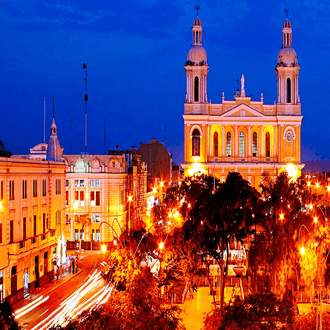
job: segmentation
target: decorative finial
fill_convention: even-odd
[[[285,8],[284,10],[286,14],[286,19],[288,19],[289,8]]]
[[[198,16],[198,11],[200,10],[200,6],[198,5],[196,5],[195,8],[197,12],[197,18]]]

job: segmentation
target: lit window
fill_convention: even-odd
[[[96,187],[100,187],[100,180],[96,180]]]
[[[218,134],[216,131],[214,134],[214,157],[218,157]]]
[[[91,220],[94,224],[95,220],[95,215],[92,215],[91,218]]]
[[[78,229],[75,229],[75,240],[78,241],[79,239],[79,233]]]
[[[266,134],[266,157],[270,157],[270,134],[268,131]]]
[[[231,156],[232,152],[231,137],[231,133],[229,132],[227,132],[226,147],[226,156],[229,157]]]
[[[252,149],[253,157],[257,157],[257,149],[258,145],[257,138],[257,134],[255,131],[253,134]]]
[[[79,183],[79,180],[74,180],[74,186],[77,187],[78,187]]]
[[[90,187],[95,187],[95,180],[90,180]]]
[[[239,137],[239,157],[245,157],[245,137],[243,132],[240,132]]]
[[[200,156],[200,133],[198,129],[194,129],[193,133],[192,134],[192,156]]]
[[[97,228],[96,233],[96,241],[100,241],[100,232]]]

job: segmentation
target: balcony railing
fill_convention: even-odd
[[[218,157],[208,156],[208,162],[211,163],[274,163],[278,162],[278,157]]]

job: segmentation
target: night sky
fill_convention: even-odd
[[[46,96],[46,142],[48,142],[52,113],[52,97],[55,96],[55,113],[59,139],[65,153],[79,153],[84,151],[84,114],[85,72],[81,64],[88,63],[88,151],[93,154],[104,153],[104,126],[106,122],[106,149],[114,149],[117,144],[124,149],[157,138],[164,143],[166,125],[166,146],[178,164],[183,161],[183,104],[185,97],[186,80],[184,66],[192,40],[191,26],[196,16],[195,5],[201,5],[199,14],[203,27],[203,45],[207,52],[209,65],[208,98],[214,103],[220,103],[223,90],[227,99],[232,99],[236,88],[236,79],[244,72],[246,93],[254,100],[260,100],[260,93],[264,92],[264,102],[273,104],[276,99],[276,78],[274,70],[282,43],[282,26],[285,19],[284,8],[290,7],[289,17],[293,29],[292,38],[301,68],[299,82],[303,116],[302,129],[302,160],[330,158],[329,142],[330,132],[329,126],[330,112],[328,101],[330,68],[329,62],[330,40],[330,2],[297,0],[285,2],[275,1],[270,5],[268,1],[230,0],[181,1],[148,0],[106,1],[74,0],[70,1],[0,0],[0,24],[2,43],[0,52],[1,74],[1,107],[0,138],[12,153],[29,153],[30,148],[43,141],[43,100]]]

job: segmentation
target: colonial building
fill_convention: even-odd
[[[66,217],[65,236],[69,245],[68,249],[81,249],[89,250],[93,249],[92,242],[110,242],[115,238],[120,236],[122,232],[128,228],[133,228],[142,224],[146,206],[146,170],[144,164],[133,162],[132,167],[128,168],[127,164],[123,156],[117,155],[113,156],[107,155],[64,155],[63,157],[67,165],[66,182],[66,206],[67,204]],[[94,246],[99,249],[98,243]]]
[[[302,168],[300,151],[301,145],[301,123],[302,119],[298,80],[300,67],[296,53],[292,46],[292,31],[291,24],[287,18],[284,23],[282,31],[283,37],[283,43],[279,53],[276,67],[277,91],[277,101],[272,104],[264,104],[263,95],[257,102],[245,94],[245,79],[243,74],[241,80],[241,90],[237,89],[233,100],[226,100],[223,92],[221,104],[211,104],[207,96],[207,80],[209,69],[206,52],[202,45],[203,35],[201,20],[197,17],[193,23],[192,32],[193,43],[189,51],[185,67],[187,80],[186,87],[186,98],[184,106],[184,123],[185,161],[182,165],[187,176],[198,172],[214,174],[223,181],[229,172],[240,172],[244,178],[250,181],[251,185],[256,187],[260,185],[262,175],[266,172],[275,177],[283,170],[287,170],[292,175],[299,176]]]
[[[66,167],[64,163],[58,162],[8,158],[0,158],[0,282],[0,301],[7,297],[13,300],[19,299],[33,291],[44,283],[53,279],[54,266],[53,262],[58,262],[57,258],[59,254],[57,236],[59,237],[59,214],[65,206],[65,175]]]

